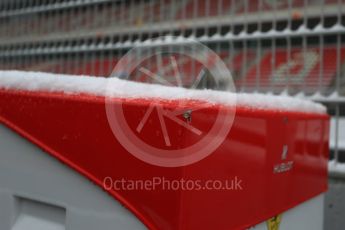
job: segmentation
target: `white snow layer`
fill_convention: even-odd
[[[77,94],[84,93],[97,96],[108,96],[124,98],[157,98],[170,100],[179,99],[185,99],[200,100],[216,104],[232,105],[236,102],[239,105],[252,109],[256,109],[303,112],[310,113],[326,113],[326,108],[320,104],[305,100],[284,96],[271,96],[259,94],[254,94],[234,93],[209,90],[196,90],[158,85],[133,82],[116,78],[109,78],[85,76],[66,75],[58,74],[35,72],[13,71],[0,71],[0,88],[16,90],[55,92],[62,92],[68,94]]]
[[[328,164],[328,168],[330,173],[345,173],[345,163],[341,163],[334,161],[336,160],[330,160]]]

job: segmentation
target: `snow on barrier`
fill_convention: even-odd
[[[333,175],[334,176],[338,176],[342,177],[345,173],[345,164],[343,163],[338,162],[334,160],[330,161],[328,166],[329,168],[329,173]]]
[[[150,229],[241,229],[253,226],[303,203],[327,191],[328,140],[329,118],[324,107],[315,103],[284,97],[227,93],[207,90],[192,90],[130,82],[124,80],[12,71],[1,71],[0,76],[0,119],[2,123],[100,186],[131,211]],[[216,122],[215,116],[225,110],[235,112],[231,129],[211,153],[196,162],[178,167],[165,167],[145,162],[127,147],[134,143],[122,143],[112,128],[106,109],[106,97],[110,96],[109,104],[116,106],[121,105],[129,132],[136,134],[145,142],[149,142],[164,153],[176,153],[180,150],[183,158],[187,153],[182,150],[188,145],[194,145],[212,129],[212,123]],[[152,103],[159,103],[165,111],[193,108],[193,113],[178,113],[175,117],[169,116],[167,112],[163,113],[168,118],[152,113],[144,127],[138,132],[140,121]],[[208,138],[208,143],[217,142],[219,138],[216,134]],[[158,157],[175,158],[171,155]],[[131,134],[122,132],[123,137]]]

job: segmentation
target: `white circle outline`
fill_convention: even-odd
[[[122,101],[114,103],[110,94],[106,94],[105,103],[106,113],[109,125],[114,135],[122,146],[130,153],[137,158],[147,163],[158,166],[167,167],[177,167],[184,166],[198,162],[208,156],[222,144],[230,130],[232,126],[236,111],[236,96],[233,97],[232,106],[227,108],[224,107],[218,110],[217,118],[210,130],[200,141],[186,148],[173,150],[168,150],[154,147],[146,143],[135,134],[129,126],[123,113]],[[226,66],[216,53],[211,50],[207,47],[195,41],[188,40],[195,46],[207,51],[208,55],[211,55],[217,59],[214,63],[216,68],[209,69],[211,76],[216,76],[220,74],[224,75],[228,78],[230,90],[235,92],[235,88],[232,79],[231,74]],[[133,54],[137,55],[137,48],[134,47],[118,62],[113,71],[112,74],[113,75],[122,70],[122,65],[121,60],[132,60],[128,57]],[[190,49],[180,49],[180,52],[172,52],[186,55],[190,57],[195,58],[205,66],[209,65],[203,60],[196,55],[186,52]],[[137,65],[148,57],[144,57],[134,61],[134,65],[128,67],[132,71]],[[153,52],[150,56],[155,56],[158,52]],[[107,91],[108,93],[108,87],[112,87],[108,84]]]

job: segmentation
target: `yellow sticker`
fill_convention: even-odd
[[[280,222],[281,224],[282,214],[280,214],[278,215],[273,217],[267,220],[267,226],[268,230],[279,230]]]

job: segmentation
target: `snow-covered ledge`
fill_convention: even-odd
[[[309,101],[285,96],[276,96],[257,94],[234,93],[209,90],[195,90],[151,84],[132,82],[115,78],[110,78],[86,76],[81,76],[57,74],[37,72],[9,71],[0,71],[0,89],[21,90],[30,91],[61,92],[67,94],[88,94],[98,96],[110,96],[121,98],[156,98],[168,100],[188,99],[193,100],[200,100],[215,104],[234,105],[234,101],[239,106],[246,107],[252,109],[259,109],[268,110],[273,109],[279,111],[290,111],[310,113],[326,113],[326,109],[323,105]]]
[[[334,160],[331,160],[328,165],[329,171],[330,176],[340,178],[345,178],[345,163],[341,163]]]

